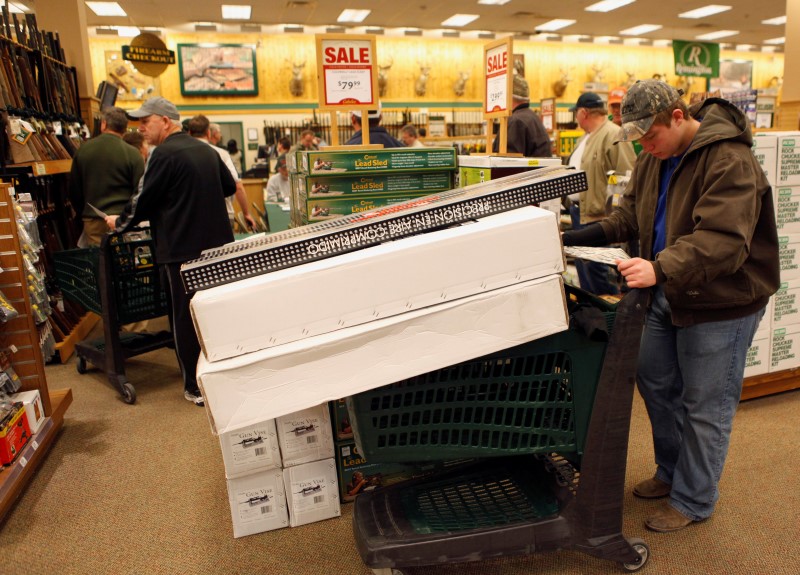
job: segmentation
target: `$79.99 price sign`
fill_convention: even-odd
[[[511,38],[489,43],[484,48],[485,82],[485,92],[484,115],[488,117],[507,116],[509,112],[509,101],[511,81],[510,66],[512,55]]]
[[[336,35],[323,35],[318,38],[318,51],[321,61],[321,74],[324,88],[320,107],[375,107],[377,103],[373,80],[375,64],[374,38],[358,39],[351,36],[341,39]]]

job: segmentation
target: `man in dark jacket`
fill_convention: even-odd
[[[529,101],[529,89],[527,81],[521,76],[517,74],[513,78],[512,95],[512,113],[508,120],[507,153],[519,153],[526,157],[552,157],[552,147],[549,136],[539,116],[530,109]],[[499,136],[493,143],[493,152],[499,152]]]
[[[778,243],[771,187],[751,150],[752,136],[747,118],[726,100],[710,98],[688,110],[676,89],[661,81],[649,80],[632,85],[622,103],[623,141],[638,140],[643,147],[620,207],[603,221],[578,231],[564,233],[564,245],[601,245],[639,238],[642,257],[616,263],[631,288],[649,288],[652,292],[641,343],[637,380],[651,420],[657,469],[653,478],[637,483],[633,494],[643,498],[669,497],[668,503],[645,521],[649,529],[665,532],[678,530],[712,515],[718,496],[718,486],[729,445],[733,417],[740,398],[746,354],[770,296],[779,288]]]
[[[369,110],[368,116],[369,144],[381,144],[386,148],[403,147],[404,144],[390,135],[384,127],[380,126],[381,118],[381,109],[379,104],[377,110]],[[361,110],[351,111],[351,121],[355,132],[351,138],[346,142],[346,145],[359,145],[363,143]]]
[[[236,191],[236,183],[220,157],[208,144],[182,132],[177,107],[162,97],[148,99],[139,109],[129,112],[130,116],[140,120],[139,130],[150,145],[157,146],[150,156],[144,176],[141,192],[132,198],[122,215],[107,218],[108,225],[117,231],[124,231],[139,222],[149,219],[155,244],[156,260],[166,280],[171,303],[170,323],[173,331],[176,351],[184,381],[184,397],[197,405],[204,405],[196,379],[196,367],[200,349],[189,307],[191,296],[186,294],[180,276],[180,267],[185,262],[198,257],[202,251],[232,242],[234,238],[227,214],[225,199]]]

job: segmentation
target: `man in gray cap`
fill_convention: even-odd
[[[529,87],[527,81],[520,74],[515,74],[513,79],[512,100],[512,113],[508,120],[507,152],[521,154],[525,157],[552,157],[552,147],[549,136],[539,116],[530,109]],[[499,152],[499,137],[494,140],[492,152]]]
[[[144,220],[150,220],[156,251],[156,261],[160,266],[171,301],[170,322],[175,342],[175,348],[184,381],[184,397],[197,405],[204,405],[196,379],[196,366],[200,350],[189,307],[191,297],[185,293],[179,272],[182,264],[199,256],[202,251],[232,242],[234,238],[227,216],[225,198],[235,193],[236,183],[218,154],[207,144],[182,131],[178,110],[172,102],[160,97],[148,99],[139,109],[129,112],[129,116],[140,121],[139,130],[150,145],[157,146],[150,156],[143,179],[141,192],[132,198],[121,217],[109,216],[106,221],[113,230],[123,231]]]
[[[664,532],[675,531],[711,516],[719,496],[718,487],[728,449],[733,417],[740,398],[746,355],[769,298],[779,287],[778,241],[771,188],[751,149],[753,141],[750,125],[743,113],[726,100],[710,98],[687,109],[680,92],[662,81],[648,80],[632,85],[622,102],[622,141],[638,140],[643,148],[619,208],[602,222],[563,235],[564,245],[599,245],[639,238],[642,257],[616,262],[629,287],[651,290],[651,300],[641,341],[637,381],[651,421],[657,469],[654,476],[635,485],[634,494],[642,498],[668,498],[668,503],[644,522],[649,529]]]

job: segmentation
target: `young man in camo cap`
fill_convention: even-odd
[[[719,496],[718,487],[728,449],[733,418],[740,397],[746,355],[769,298],[779,287],[778,244],[771,188],[751,149],[753,140],[749,122],[742,112],[725,100],[712,97],[688,109],[676,88],[655,79],[634,83],[622,101],[622,141],[639,141],[643,148],[619,208],[606,219],[582,230],[563,234],[564,245],[602,245],[639,238],[642,257],[616,262],[629,287],[650,290],[651,296],[641,343],[637,382],[651,421],[656,467],[654,476],[635,485],[634,494],[645,499],[668,498],[667,502],[644,522],[649,529],[662,532],[676,531],[711,516]]]

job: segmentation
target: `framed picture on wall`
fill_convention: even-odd
[[[207,44],[178,44],[178,57],[181,93],[185,96],[202,95],[258,95],[258,87],[255,46],[236,44]]]

